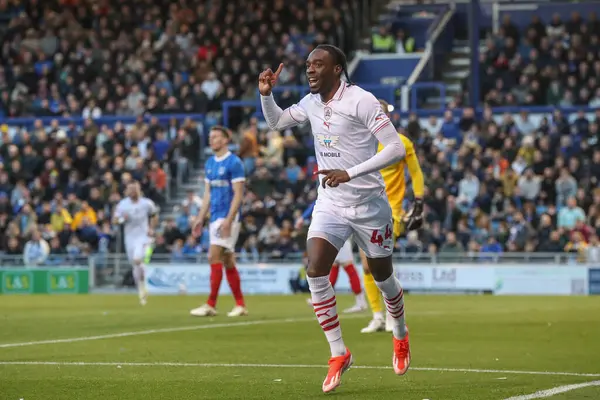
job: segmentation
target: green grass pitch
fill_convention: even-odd
[[[194,399],[322,399],[321,385],[329,355],[326,340],[303,296],[248,296],[247,301],[251,316],[232,320],[223,315],[208,320],[188,316],[189,309],[198,306],[205,298],[195,296],[151,297],[146,307],[140,307],[134,295],[43,296],[0,296],[0,399],[15,400]],[[521,297],[408,295],[406,299],[407,318],[411,334],[412,368],[403,378],[394,375],[391,365],[392,340],[389,333],[362,335],[359,330],[369,321],[369,313],[341,317],[345,343],[354,354],[355,366],[344,375],[342,386],[326,397],[343,399],[462,400],[501,400],[561,386],[600,380],[600,297]],[[589,386],[551,396],[553,400],[580,399],[600,399],[600,386]],[[223,297],[219,305],[223,314],[233,306],[231,298]],[[339,296],[338,310],[352,304],[351,296]]]

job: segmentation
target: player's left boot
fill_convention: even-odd
[[[213,307],[207,304],[205,304],[197,308],[191,310],[190,313],[192,316],[205,317],[216,316],[217,314],[217,310]]]
[[[328,373],[323,383],[322,389],[325,394],[334,390],[341,385],[341,375],[345,372],[350,368],[353,363],[353,359],[352,355],[346,347],[346,354],[342,356],[331,357],[329,361],[329,368]]]
[[[237,305],[226,315],[229,317],[233,317],[246,316],[248,315],[248,311],[245,307]]]
[[[311,298],[307,298],[307,303],[311,308],[313,305]]]
[[[411,359],[408,330],[406,336],[401,340],[393,338],[394,351],[393,360],[393,364],[394,372],[398,375],[404,375],[408,370],[410,365]]]

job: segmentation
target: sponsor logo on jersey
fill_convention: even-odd
[[[339,135],[320,134],[316,134],[316,137],[318,142],[322,147],[329,148],[335,148],[337,144],[339,141]]]
[[[342,155],[338,152],[319,152],[319,154],[323,157],[340,158],[341,156]]]

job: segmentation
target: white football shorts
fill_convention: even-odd
[[[392,212],[384,192],[382,195],[360,205],[348,207],[339,207],[325,200],[317,201],[313,212],[307,238],[319,237],[328,241],[339,250],[343,247],[345,242],[353,235],[353,239],[369,258],[383,258],[391,255],[393,251],[393,231]]]
[[[141,262],[145,259],[146,255],[146,251],[151,242],[150,238],[143,235],[142,237],[126,240],[125,246],[128,259],[130,263],[134,263],[134,261]]]
[[[353,263],[352,243],[351,239],[348,239],[339,251],[334,263],[339,264],[343,264],[343,265],[351,263]]]
[[[241,222],[235,220],[231,225],[231,229],[230,236],[226,238],[222,238],[220,232],[220,228],[224,220],[225,219],[221,218],[215,221],[210,223],[209,228],[209,238],[211,246],[217,246],[225,248],[228,252],[234,252],[235,248],[239,235],[241,227]]]

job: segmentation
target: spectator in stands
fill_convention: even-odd
[[[273,217],[271,216],[266,218],[264,226],[260,230],[258,234],[258,238],[262,251],[271,251],[275,249],[279,240],[280,232],[281,232],[280,228],[276,225]]]
[[[371,49],[373,53],[392,53],[396,51],[396,41],[394,37],[390,32],[389,28],[385,26],[380,26],[378,31],[372,34],[371,39]]]
[[[600,263],[600,244],[599,235],[593,234],[590,238],[588,245],[586,249],[586,253],[585,257],[587,263],[592,264],[596,264]]]
[[[585,214],[581,208],[577,206],[577,201],[574,196],[570,196],[567,200],[566,207],[561,208],[558,215],[558,228],[564,228],[569,230],[575,228],[578,221],[585,221]]]
[[[23,252],[23,256],[24,262],[26,266],[40,266],[45,263],[50,251],[48,244],[41,236],[39,231],[36,229],[31,230],[31,238],[25,245]]]
[[[404,29],[399,29],[396,31],[395,48],[395,52],[398,54],[404,54],[411,53],[415,52],[415,39],[408,35]]]
[[[518,186],[520,194],[525,200],[535,201],[538,197],[540,192],[541,185],[541,181],[540,177],[534,175],[533,169],[529,168],[525,171],[524,175],[519,178]]]
[[[460,181],[459,186],[459,193],[458,202],[464,202],[470,206],[474,201],[479,192],[480,184],[479,180],[470,169],[465,171],[464,178]]]

